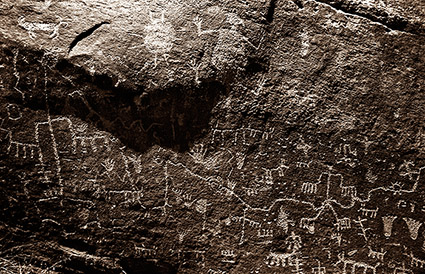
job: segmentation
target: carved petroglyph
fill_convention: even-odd
[[[317,183],[314,183],[306,182],[302,184],[301,191],[306,194],[316,194],[317,192]]]
[[[27,22],[25,18],[26,17],[21,16],[18,20],[18,24],[19,26],[27,31],[30,38],[33,40],[37,37],[37,33],[47,33],[49,38],[52,39],[56,38],[59,34],[59,29],[62,27],[67,27],[68,23],[62,21],[59,17],[59,23],[54,23],[32,22]]]
[[[57,179],[61,182],[61,174],[60,176],[61,169],[61,165],[58,150],[58,145],[55,138],[53,130],[52,120],[49,114],[47,122],[40,122],[36,123],[35,130],[35,140],[40,149],[39,159],[42,164],[45,165],[45,173],[46,181],[50,181],[49,174],[54,174]],[[49,163],[49,161],[53,161],[53,164]],[[47,142],[47,146],[43,145]]]
[[[408,218],[404,217],[403,219],[405,222],[408,228],[410,235],[410,236],[412,240],[416,240],[418,236],[419,229],[421,226],[423,224],[419,221],[415,220],[411,218]]]
[[[379,210],[379,208],[374,209],[360,208],[359,211],[361,212],[362,216],[367,217],[374,218],[376,217]]]
[[[310,234],[314,234],[315,230],[315,224],[313,220],[306,218],[301,218],[300,223],[300,228],[306,229]]]
[[[371,229],[370,228],[366,228],[364,224],[365,221],[367,221],[366,219],[362,219],[361,220],[360,215],[357,220],[353,220],[354,223],[358,224],[358,225],[360,232],[357,234],[363,236],[363,237],[366,242],[368,241],[367,231]]]
[[[341,195],[344,197],[348,196],[349,197],[355,197],[357,196],[357,192],[356,187],[352,186],[341,186]]]
[[[256,89],[251,91],[255,96],[259,96],[259,95],[264,92],[263,91],[267,83],[270,79],[268,79],[263,76],[263,77],[258,80],[258,83]]]
[[[207,147],[203,147],[205,146],[202,144],[197,145],[193,146],[189,154],[193,159],[194,161],[203,165],[208,169],[216,169],[220,168],[220,158],[222,155],[220,152],[207,156]]]
[[[351,219],[347,217],[345,217],[343,218],[337,219],[337,222],[335,224],[337,228],[338,231],[345,230],[347,230],[351,228]]]
[[[407,177],[408,179],[413,181],[414,180],[419,176],[419,172],[413,169],[415,165],[413,161],[407,161],[405,160],[403,164],[401,164],[398,170],[399,170],[399,175],[403,177]]]
[[[10,104],[10,103],[6,106],[8,117],[8,119],[15,121],[16,121],[22,118],[22,113],[19,106],[16,104]]]
[[[322,262],[318,261],[317,266],[313,267],[312,266],[312,270],[311,273],[314,274],[324,274],[328,273],[326,271],[326,267],[322,266],[321,267],[321,263]]]
[[[201,81],[199,79],[200,75],[199,74],[201,69],[202,63],[196,63],[196,60],[192,60],[189,64],[190,69],[194,72],[194,80],[196,85],[200,85],[201,83]]]
[[[398,217],[396,216],[386,216],[382,217],[383,224],[383,228],[385,237],[391,237],[393,224],[394,220]]]
[[[143,209],[144,208],[146,208],[142,205],[141,200],[144,196],[144,194],[143,189],[141,190],[108,190],[104,192],[107,201],[116,200],[120,201],[121,204],[133,204],[137,203],[141,205]]]
[[[171,50],[173,46],[176,39],[174,29],[170,22],[166,20],[165,13],[163,10],[159,16],[151,12],[149,15],[150,19],[150,23],[145,26],[144,30],[146,34],[144,38],[144,44],[147,49],[154,55],[154,63],[156,68],[157,62],[159,57],[162,57],[165,61],[168,59],[167,55]]]
[[[14,86],[14,90],[15,90],[21,95],[23,102],[25,99],[25,93],[19,89],[18,90],[18,86],[20,83],[21,77],[17,67],[17,64],[19,56],[19,49],[15,49],[13,52],[13,74],[16,79],[15,85]]]
[[[399,200],[398,204],[397,202],[397,207],[400,208],[407,208],[409,207],[411,213],[413,213],[414,212],[416,207],[416,203],[414,202],[410,202],[403,200]]]
[[[335,153],[340,156],[339,161],[338,159],[337,163],[343,163],[347,164],[351,167],[353,167],[357,165],[358,159],[357,161],[357,156],[358,154],[357,149],[352,148],[352,144],[341,144],[335,148]]]
[[[382,261],[383,263],[385,255],[388,252],[386,251],[384,252],[382,248],[380,249],[382,250],[378,251],[373,250],[369,245],[368,249],[369,249],[368,257],[372,259],[376,259]]]
[[[349,259],[345,258],[345,256],[344,252],[337,254],[338,260],[335,265],[338,266],[342,265],[342,274],[349,274],[347,273],[355,274],[357,269],[362,269],[364,274],[365,273],[369,273],[367,272],[370,271],[370,273],[375,274],[377,273],[377,267],[381,264],[379,263],[375,264],[375,266],[373,266],[363,262],[359,262]],[[347,272],[347,268],[351,268],[351,272]]]
[[[28,159],[26,158],[32,159],[36,159],[40,156],[38,155],[39,151],[39,147],[37,144],[31,143],[21,142],[14,139],[12,131],[0,128],[0,131],[4,133],[2,134],[4,135],[3,139],[8,139],[9,143],[6,149],[7,154],[8,154],[12,155],[17,158]]]
[[[213,51],[211,61],[214,66],[218,69],[225,70],[229,65],[234,64],[239,61],[241,64],[245,64],[245,60],[241,60],[245,54],[246,50],[245,46],[248,39],[239,32],[239,28],[244,25],[243,20],[237,15],[233,13],[228,13],[226,17],[226,21],[231,25],[231,29],[218,29],[218,39]]]
[[[280,267],[284,268],[288,266],[293,267],[292,272],[295,273],[303,273],[302,265],[304,265],[303,261],[303,257],[301,252],[302,242],[300,237],[293,232],[291,234],[285,242],[286,243],[288,252],[282,253],[275,252],[271,252],[265,259],[265,263],[269,268],[276,267]]]
[[[289,215],[285,210],[283,206],[281,206],[279,212],[276,225],[279,227],[281,227],[284,232],[287,233],[288,233],[289,227],[291,225],[293,226],[295,222],[293,220],[289,219]]]
[[[390,268],[394,268],[393,274],[413,274],[413,271],[410,269],[406,268],[405,263],[404,261],[401,265],[402,266],[393,266],[391,263],[389,266]]]
[[[338,246],[341,246],[342,240],[342,235],[343,234],[339,233],[332,232],[331,237],[332,240],[336,240],[336,241],[338,244]]]
[[[149,248],[144,247],[144,245],[138,246],[135,244],[134,243],[135,252],[136,250],[136,255],[141,257],[144,258],[154,258],[156,257],[158,252],[158,248],[154,246],[155,247]]]
[[[271,253],[266,257],[265,261],[266,265],[270,267],[281,267],[292,266],[296,264],[294,262],[297,255],[296,253]]]
[[[260,239],[261,238],[273,237],[273,230],[271,229],[265,229],[261,228],[263,229],[259,229],[257,235]]]
[[[411,259],[410,263],[412,267],[421,268],[425,268],[425,260],[420,259],[414,256],[413,253],[414,252],[412,252],[408,255]]]
[[[196,211],[202,214],[205,214],[207,211],[209,204],[207,199],[200,199],[195,201],[195,205],[194,206]]]
[[[222,270],[208,269],[207,274],[227,274],[228,272]]]
[[[263,130],[253,128],[249,127],[244,127],[233,129],[220,128],[218,124],[212,129],[212,141],[213,143],[217,142],[221,143],[229,139],[232,139],[234,144],[238,144],[249,145],[258,140],[262,140],[265,141],[273,138],[274,128]]]
[[[232,264],[236,263],[235,258],[236,257],[235,252],[234,250],[221,250],[221,256],[225,258],[222,259],[222,262],[226,263],[230,263]]]

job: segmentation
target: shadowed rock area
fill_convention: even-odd
[[[425,7],[421,1],[288,0],[122,1],[117,0],[69,1],[4,0],[0,4],[0,198],[0,273],[205,273],[209,274],[246,273],[351,273],[423,273],[425,269]]]

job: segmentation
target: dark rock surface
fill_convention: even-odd
[[[214,0],[196,1],[44,0],[2,0],[0,8],[0,273],[315,273],[425,273],[425,3],[421,0]]]

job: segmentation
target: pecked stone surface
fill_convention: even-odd
[[[3,0],[0,5],[0,268],[2,273],[196,273],[423,273],[425,269],[425,82],[425,5],[420,1],[289,0],[151,1],[86,0],[76,1]]]

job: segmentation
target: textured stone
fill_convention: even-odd
[[[0,270],[5,273],[206,273],[422,273],[425,268],[425,89],[425,4],[420,1],[291,0],[149,1],[88,0],[74,1],[3,0],[0,5]]]

